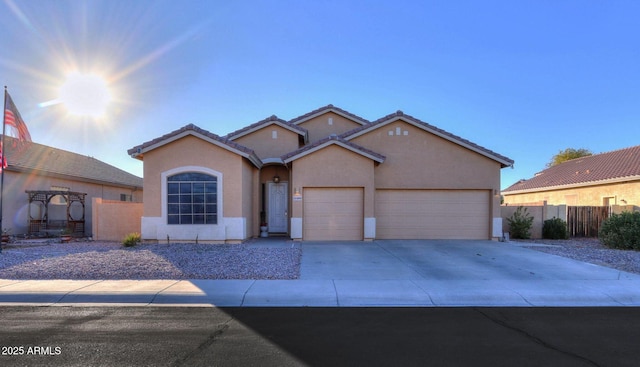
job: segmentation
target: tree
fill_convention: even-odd
[[[582,148],[578,149],[569,148],[560,151],[552,157],[550,162],[545,166],[551,167],[559,164],[569,160],[592,155],[593,154],[590,150]]]

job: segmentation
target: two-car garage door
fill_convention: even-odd
[[[488,239],[490,232],[490,194],[488,190],[376,190],[375,199],[376,239]],[[363,240],[364,227],[364,195],[363,188],[304,188],[303,215],[303,240]]]
[[[489,233],[490,193],[486,190],[377,190],[375,202],[376,232],[376,238],[381,239],[488,239]]]

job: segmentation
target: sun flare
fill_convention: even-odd
[[[71,114],[88,116],[97,118],[103,116],[112,98],[107,82],[103,78],[96,75],[88,74],[73,73],[68,76],[66,80],[59,90],[59,101],[64,104],[67,109]]]

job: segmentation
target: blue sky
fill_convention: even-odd
[[[287,120],[331,103],[371,121],[399,110],[515,160],[515,167],[502,170],[502,189],[545,168],[552,155],[565,148],[586,148],[598,153],[640,144],[640,1],[511,1],[352,1],[348,0],[198,1],[82,1],[0,0],[0,82],[6,85],[29,128],[33,141],[95,157],[142,177],[142,163],[127,156],[127,149],[192,123],[221,136],[274,114]],[[62,104],[46,105],[56,98],[69,72],[100,74],[107,82],[113,99],[101,119],[69,114]]]

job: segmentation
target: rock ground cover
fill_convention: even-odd
[[[19,242],[3,246],[3,251],[0,255],[0,279],[208,279],[295,279],[299,277],[302,252],[301,246],[252,246],[250,242],[238,245],[182,244],[143,244],[132,247],[124,247],[121,243],[109,242],[75,241],[68,243],[53,241]],[[517,245],[534,250],[609,267],[624,271],[640,274],[640,251],[609,249],[593,238],[575,238],[567,240],[540,240],[512,241]]]
[[[605,246],[596,238],[574,238],[566,240],[549,240],[545,239],[514,241],[519,243],[524,247],[551,254],[570,258],[581,261],[609,267],[628,272],[640,274],[640,251],[612,249]]]
[[[124,247],[121,243],[107,242],[79,242],[59,243],[53,241],[33,243],[16,243],[5,246],[0,256],[0,278],[5,279],[163,279],[297,279],[299,275],[301,249],[289,247],[253,247],[245,244],[235,245],[189,244],[141,244],[134,247]]]

